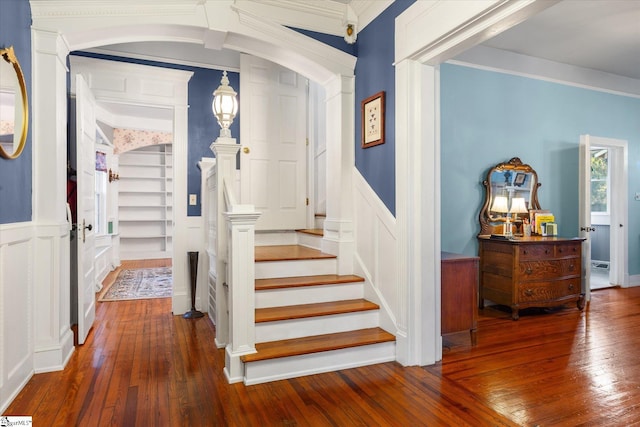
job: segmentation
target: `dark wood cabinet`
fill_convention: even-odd
[[[488,236],[479,236],[480,273],[479,306],[483,309],[485,299],[511,308],[513,321],[519,319],[519,310],[528,307],[548,307],[557,306],[576,301],[579,310],[584,308],[584,294],[581,287],[582,283],[581,247],[583,239],[579,238],[570,239],[553,237],[525,237],[510,239],[495,239]]]
[[[472,344],[476,343],[477,315],[478,271],[479,257],[460,255],[447,252],[441,252],[441,329],[443,335],[464,331],[470,331]]]

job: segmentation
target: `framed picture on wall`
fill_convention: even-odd
[[[372,146],[379,145],[384,143],[385,131],[384,121],[385,115],[385,92],[382,91],[361,101],[361,114],[362,140],[361,144],[362,148],[368,148]]]
[[[526,179],[526,174],[524,173],[517,173],[515,178],[514,181],[514,186],[518,186],[519,187],[523,185]]]

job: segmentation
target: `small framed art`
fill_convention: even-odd
[[[385,92],[383,91],[365,99],[361,102],[362,142],[361,144],[362,148],[368,148],[372,146],[383,144],[385,137],[385,128],[384,124],[385,114]]]

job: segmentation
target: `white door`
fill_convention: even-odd
[[[89,88],[83,77],[79,73],[76,77],[76,160],[77,182],[77,226],[76,230],[77,248],[77,279],[78,343],[83,345],[93,324],[95,317],[95,248],[93,224],[95,217],[95,138],[96,134],[95,101]]]
[[[590,296],[591,290],[590,286],[591,264],[591,246],[590,233],[593,229],[591,225],[591,203],[590,199],[591,183],[591,143],[589,135],[580,135],[579,162],[579,217],[580,237],[585,239],[582,246],[582,263],[583,275],[582,290],[585,294],[585,300],[590,302]]]
[[[306,228],[307,184],[306,162],[307,114],[307,80],[293,71],[259,58],[248,55],[241,55],[240,91],[241,143],[243,147],[240,153],[241,177],[241,190],[240,199],[243,204],[252,204],[262,214],[255,227],[260,230],[282,230]]]

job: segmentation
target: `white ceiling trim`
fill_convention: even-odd
[[[636,98],[640,98],[640,80],[630,78],[618,75],[557,62],[484,46],[477,46],[457,56],[455,60],[447,61],[450,63],[492,71],[500,72],[588,89]]]
[[[236,0],[233,6],[238,12],[259,16],[263,19],[268,20],[279,25],[304,29],[337,36],[343,36],[347,15],[353,14],[349,5],[327,0],[306,1],[284,0],[266,0],[258,2],[253,0]]]

